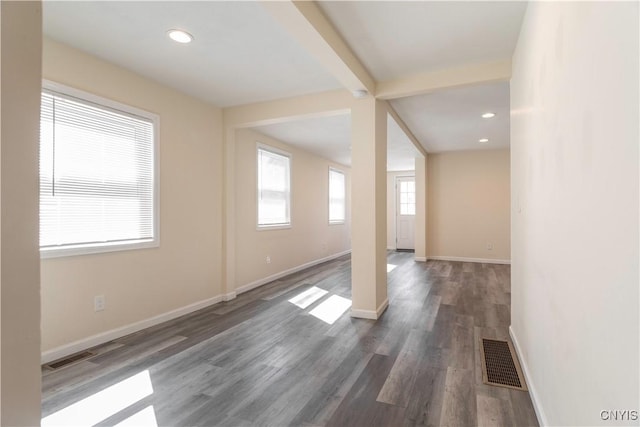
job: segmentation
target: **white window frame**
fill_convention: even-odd
[[[330,166],[327,178],[328,178],[328,190],[327,194],[328,198],[328,221],[329,225],[338,225],[345,224],[347,215],[347,181],[345,172],[341,170],[334,167]],[[341,173],[344,179],[344,220],[331,220],[331,184],[331,172]]]
[[[92,103],[101,108],[112,110],[129,115],[140,117],[151,121],[153,126],[153,219],[153,238],[121,242],[89,243],[56,247],[40,248],[40,257],[43,259],[103,253],[160,247],[160,203],[159,144],[160,122],[159,115],[89,93],[81,90],[48,80],[43,80],[42,89],[58,93],[63,96],[77,99],[82,102]]]
[[[292,196],[293,190],[292,186],[293,182],[293,155],[289,152],[258,142],[256,144],[256,163],[255,167],[256,177],[256,229],[259,231],[276,230],[291,229],[293,222],[293,198]],[[260,224],[259,207],[260,203],[259,172],[259,156],[260,150],[262,150],[290,158],[289,159],[289,195],[288,199],[289,211],[289,222],[281,224]]]

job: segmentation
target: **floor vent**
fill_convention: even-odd
[[[527,390],[523,375],[514,350],[510,342],[483,338],[481,341],[481,348],[483,379],[485,384],[510,388],[520,390]]]
[[[96,354],[88,350],[83,352],[79,353],[66,357],[67,358],[57,360],[47,364],[43,366],[50,370],[55,370],[63,367],[80,361],[86,359],[95,355]]]

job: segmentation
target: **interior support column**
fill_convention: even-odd
[[[415,184],[416,198],[415,235],[415,261],[423,262],[427,262],[427,172],[427,156],[420,154],[415,157]]]
[[[357,219],[352,222],[352,317],[377,319],[387,307],[386,232],[386,173],[387,143],[387,110],[383,102],[371,97],[353,102],[352,114],[352,218]]]
[[[0,70],[0,227],[0,317],[1,356],[0,361],[0,426],[31,426],[40,425],[41,404],[40,337],[40,265],[39,242],[39,183],[38,162],[40,105],[42,70],[42,6],[40,2],[1,1],[0,6]]]

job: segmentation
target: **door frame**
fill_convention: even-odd
[[[403,178],[413,178],[415,183],[416,176],[415,175],[415,171],[412,175],[408,170],[406,174],[398,175],[394,176],[394,210],[393,208],[394,215],[393,219],[394,229],[394,249],[398,251],[398,244],[397,246],[398,238],[398,213],[399,195],[399,180]],[[415,246],[415,235],[414,237],[414,248]]]

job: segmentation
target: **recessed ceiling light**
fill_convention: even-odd
[[[193,40],[193,36],[190,34],[182,30],[174,29],[172,29],[167,31],[167,35],[173,40],[179,43],[180,43],[184,44],[189,43]]]
[[[489,139],[485,138],[481,138],[483,139],[479,139],[478,142],[481,143],[485,143],[489,142]]]
[[[496,114],[492,112],[488,112],[483,114],[482,115],[481,117],[486,119],[487,118],[492,118],[496,116]]]

